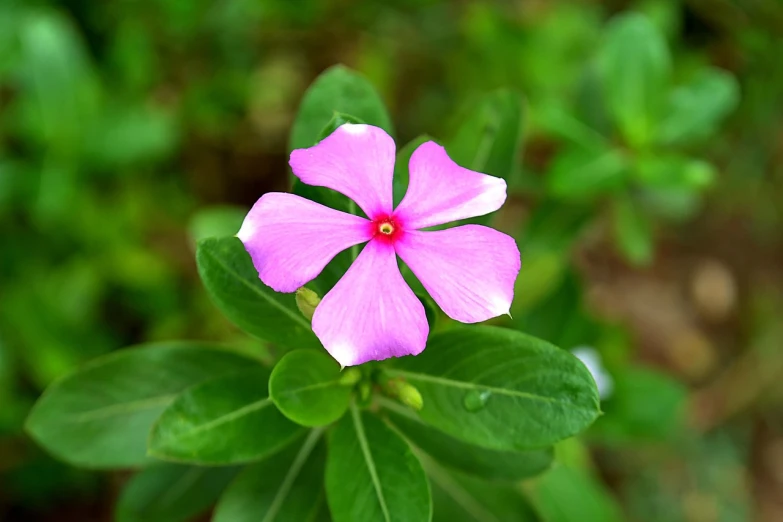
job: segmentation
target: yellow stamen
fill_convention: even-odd
[[[390,235],[394,230],[393,226],[389,223],[383,223],[379,228],[380,232],[386,235]]]

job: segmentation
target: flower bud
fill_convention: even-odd
[[[402,403],[418,411],[422,409],[423,405],[423,399],[417,388],[411,384],[399,378],[392,378],[382,382],[382,388],[386,395],[396,398]]]
[[[399,388],[398,395],[399,401],[417,411],[420,411],[423,407],[423,399],[417,388],[412,385],[404,382]]]
[[[362,372],[356,367],[352,367],[343,371],[338,381],[341,386],[352,386],[361,380],[362,376]]]
[[[295,296],[296,304],[299,310],[306,319],[311,320],[315,310],[321,300],[319,296],[313,291],[305,287],[301,287],[296,291]]]

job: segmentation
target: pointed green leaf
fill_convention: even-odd
[[[36,404],[27,420],[26,429],[35,440],[57,457],[73,465],[95,468],[117,468],[137,466],[147,462],[146,445],[148,434],[154,422],[179,393],[188,387],[212,378],[254,366],[256,362],[234,353],[214,348],[204,344],[182,342],[156,344],[138,348],[122,350],[97,359],[50,386]]]
[[[620,197],[615,200],[613,219],[615,243],[628,261],[636,265],[648,265],[652,259],[654,246],[652,225],[642,210],[627,197]]]
[[[432,522],[540,522],[534,510],[521,494],[509,485],[483,481],[456,473],[450,473],[438,467],[427,466],[427,473],[432,482],[434,514]]]
[[[536,475],[544,471],[551,465],[553,458],[552,448],[522,452],[497,451],[469,444],[425,424],[412,411],[385,400],[383,404],[390,422],[398,429],[415,445],[445,466],[486,479],[519,480]]]
[[[499,90],[484,96],[470,108],[454,136],[447,142],[446,147],[451,158],[460,165],[469,169],[509,180],[515,172],[519,162],[523,132],[523,108],[521,94],[507,90]]]
[[[645,146],[653,139],[657,125],[663,114],[670,81],[671,59],[666,41],[660,31],[642,14],[631,13],[618,16],[608,26],[604,43],[599,55],[599,68],[606,102],[621,133],[632,146]]]
[[[585,200],[609,193],[621,187],[626,182],[628,167],[628,161],[622,151],[610,149],[583,149],[574,147],[565,150],[552,161],[547,177],[548,193],[556,198],[571,200]]]
[[[351,387],[340,385],[340,365],[324,351],[316,350],[296,350],[285,355],[276,365],[269,380],[270,397],[281,412],[291,420],[305,426],[321,426],[329,424],[340,418],[348,408],[351,395]]]
[[[487,448],[506,451],[515,451],[541,448],[578,433],[591,424],[599,414],[599,397],[593,378],[581,362],[569,353],[541,340],[511,330],[485,326],[455,328],[432,336],[425,351],[418,356],[399,359],[394,367],[385,371],[391,376],[402,378],[416,387],[423,397],[424,407],[418,414],[425,422],[458,439]]]
[[[515,183],[519,169],[524,123],[522,97],[518,93],[508,90],[499,90],[486,95],[470,108],[455,134],[445,145],[449,156],[460,166],[479,172],[502,178],[509,184]],[[459,224],[486,224],[490,222],[494,213],[460,221]]]
[[[377,418],[352,407],[350,415],[346,415],[337,425],[329,438],[326,477],[327,499],[334,522],[428,522],[431,517],[430,489],[422,467],[404,440]]]
[[[617,502],[600,482],[585,471],[562,465],[557,465],[530,484],[528,490],[531,501],[542,518],[548,522],[621,522],[626,520]]]
[[[247,467],[229,487],[219,501],[212,522],[314,522],[328,520],[323,482],[325,459],[325,446],[318,443],[322,430],[313,430],[308,437],[303,439],[301,444],[295,444],[283,451],[261,462]]]
[[[115,516],[116,522],[184,522],[205,511],[215,502],[226,487],[236,475],[238,470],[232,467],[226,468],[207,468],[165,463],[153,465],[134,476],[125,486],[118,500]]]
[[[678,144],[706,138],[716,131],[722,120],[736,108],[740,96],[738,82],[733,76],[719,69],[709,68],[701,72],[691,83],[673,90],[669,100],[668,113],[659,130],[659,141],[665,144]]]
[[[278,293],[262,283],[249,255],[240,240],[235,237],[205,239],[198,244],[196,258],[200,276],[211,298],[221,311],[236,325],[249,333],[287,348],[321,347],[310,327],[310,323],[301,314],[296,307],[294,295]]]
[[[679,433],[684,418],[687,391],[683,385],[667,375],[642,367],[627,367],[614,375],[614,389],[610,398],[605,401],[606,414],[600,418],[590,430],[590,435],[605,443],[626,444],[654,441],[667,441]]]
[[[155,425],[150,436],[149,453],[158,458],[205,465],[221,465],[247,462],[261,459],[283,448],[304,432],[301,428],[284,417],[275,407],[268,395],[269,370],[259,367],[254,369],[228,375],[208,381],[185,391],[165,410]]]
[[[368,124],[380,127],[393,135],[391,121],[382,100],[370,82],[359,74],[341,65],[337,65],[326,70],[317,78],[305,93],[291,131],[290,142],[290,149],[295,149],[311,147],[317,142],[322,131],[337,112],[348,114]]]

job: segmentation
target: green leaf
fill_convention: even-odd
[[[564,272],[557,288],[532,308],[514,317],[512,322],[517,329],[529,335],[543,339],[558,346],[567,346],[571,348],[580,345],[597,342],[599,328],[591,317],[585,313],[583,303],[583,282],[572,268]]]
[[[535,250],[553,251],[563,255],[572,247],[593,216],[592,205],[577,205],[560,201],[544,200],[533,209],[524,231],[523,242],[525,250]]]
[[[51,9],[30,9],[20,19],[18,31],[20,58],[18,74],[24,96],[19,98],[22,109],[21,124],[30,129],[30,137],[47,145],[47,154],[61,158],[73,158],[85,144],[86,133],[91,129],[100,113],[101,93],[97,78],[85,45],[74,25],[65,15]]]
[[[322,131],[334,116],[335,112],[346,113],[371,125],[380,127],[393,135],[391,121],[382,100],[369,81],[359,74],[341,65],[337,65],[326,70],[317,78],[305,93],[293,126],[290,138],[290,149],[297,149],[311,147],[317,142]]]
[[[607,140],[600,133],[581,121],[559,103],[548,102],[541,105],[532,116],[535,120],[535,124],[547,132],[587,150],[605,150],[607,146]]]
[[[541,477],[535,480],[529,487],[530,499],[545,522],[622,522],[626,520],[616,502],[611,495],[600,482],[585,472],[562,465],[557,465]]]
[[[422,135],[409,142],[397,151],[394,170],[393,183],[393,200],[395,208],[401,202],[407,190],[409,182],[409,165],[410,159],[414,151],[422,144],[429,141],[434,141],[429,135]]]
[[[195,516],[205,511],[215,502],[226,487],[237,474],[237,468],[204,468],[164,463],[154,465],[135,475],[125,486],[118,500],[115,515],[116,522],[177,522],[190,520]]]
[[[658,29],[642,14],[630,13],[616,17],[608,26],[604,43],[599,55],[599,73],[603,83],[606,102],[622,135],[634,147],[644,146],[652,141],[658,123],[665,108],[665,99],[669,88],[671,59],[665,39]]]
[[[523,313],[532,308],[554,292],[563,278],[569,259],[559,252],[535,249],[530,252],[526,252],[522,254],[525,260],[525,270],[521,271],[515,282],[515,295],[510,314],[515,317],[519,314]]]
[[[269,370],[259,367],[254,369],[228,375],[208,381],[185,391],[165,410],[155,425],[150,436],[149,453],[157,458],[204,465],[220,465],[242,463],[261,459],[283,448],[304,432],[301,428],[284,417],[275,407],[268,395]]]
[[[591,429],[590,434],[604,442],[615,443],[657,442],[669,440],[682,425],[687,392],[683,385],[666,375],[644,368],[632,368],[614,374],[614,390],[612,395],[604,404],[607,413],[599,419]]]
[[[335,111],[329,121],[321,130],[318,137],[317,142],[319,142],[330,135],[341,126],[347,123],[354,124],[363,124],[365,122],[359,118],[351,115]]]
[[[137,466],[148,462],[146,451],[147,438],[153,423],[178,394],[188,387],[212,378],[254,366],[256,362],[234,353],[203,344],[170,342],[123,350],[96,359],[82,368],[51,385],[37,402],[26,422],[26,430],[40,444],[55,456],[73,465],[94,468],[117,468]]]
[[[510,180],[518,167],[523,133],[523,110],[521,94],[508,90],[499,90],[484,96],[470,108],[454,136],[447,142],[446,147],[450,157],[457,163],[466,168]]]
[[[692,159],[688,157],[671,154],[651,154],[638,156],[634,171],[635,179],[646,188],[661,189],[688,190],[697,191],[711,185],[715,178],[715,171],[713,166],[705,161]]]
[[[143,106],[128,106],[124,103],[105,107],[89,138],[86,153],[92,163],[106,169],[116,169],[144,162],[160,161],[169,156],[176,150],[179,138],[179,131],[174,113],[158,108]]]
[[[591,424],[599,414],[599,398],[593,379],[586,368],[572,355],[544,341],[506,329],[484,326],[455,328],[432,336],[425,351],[418,356],[400,359],[396,366],[385,371],[391,376],[405,379],[420,391],[424,401],[424,407],[419,413],[424,421],[452,436],[467,442],[496,450],[515,451],[541,448],[578,433]]]
[[[248,212],[244,207],[224,205],[204,208],[198,211],[191,217],[188,229],[190,237],[194,244],[204,239],[215,237],[224,237],[236,234],[239,230]]]
[[[509,485],[483,481],[456,473],[449,473],[436,467],[428,466],[427,473],[432,482],[434,515],[433,522],[539,522],[538,518],[530,505],[519,492]]]
[[[340,365],[324,351],[316,350],[296,350],[285,355],[276,365],[269,380],[269,395],[280,411],[291,420],[305,426],[321,426],[329,424],[340,418],[348,408],[351,396],[351,388],[340,384]]]
[[[647,187],[638,191],[635,195],[641,206],[652,218],[658,218],[676,223],[681,223],[691,218],[698,213],[702,206],[703,199],[701,193],[690,188],[678,187]]]
[[[354,407],[336,426],[329,439],[326,478],[327,499],[334,522],[428,522],[432,512],[429,486],[422,467],[404,440],[377,418],[367,413],[361,413]]]
[[[598,150],[574,148],[567,149],[556,157],[550,166],[547,176],[548,191],[550,195],[559,198],[571,200],[582,200],[591,198],[615,191],[625,183],[628,166],[628,160],[621,151],[609,149]]]
[[[487,479],[507,480],[511,481],[524,479],[541,473],[551,465],[553,458],[552,448],[523,452],[496,451],[465,443],[423,423],[413,412],[390,401],[383,401],[385,412],[391,423],[396,427],[416,446],[447,467]]]
[[[320,347],[320,343],[312,332],[309,322],[301,315],[296,306],[294,295],[277,293],[262,283],[249,255],[240,240],[234,237],[205,239],[198,244],[196,258],[200,276],[211,298],[221,311],[236,325],[251,334],[286,348],[295,348]]]
[[[664,144],[675,144],[686,143],[705,138],[716,132],[721,121],[737,107],[740,95],[738,82],[733,76],[719,69],[709,68],[703,71],[690,83],[672,91],[669,101],[668,113],[662,122],[658,134],[658,140]]]
[[[303,441],[261,462],[247,467],[229,487],[219,501],[215,511],[213,522],[313,522],[327,520],[323,481],[325,462],[325,449],[323,444],[318,444],[322,430],[314,430]]]
[[[619,197],[614,202],[614,212],[613,219],[615,243],[628,261],[636,265],[645,265],[651,262],[653,254],[653,236],[651,223],[638,207],[627,197]]]

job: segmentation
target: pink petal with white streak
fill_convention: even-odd
[[[390,215],[393,206],[392,185],[395,156],[395,142],[383,129],[363,124],[344,124],[315,146],[305,149],[294,150],[291,154],[289,162],[294,174],[305,184],[325,187],[338,191],[351,199],[372,219],[379,215]]]
[[[477,225],[467,225],[439,231],[407,231],[395,245],[396,252],[410,268],[437,303],[450,318],[465,323],[475,323],[508,313],[513,299],[514,284],[521,267],[520,253],[513,238],[490,228]]]
[[[293,292],[316,277],[334,256],[344,250],[371,238],[371,223],[366,219],[329,208],[292,194],[282,193],[267,193],[259,199],[246,217],[237,236],[242,241],[252,260],[262,282],[279,292]]]
[[[394,248],[387,242],[375,240],[368,243],[344,276],[323,299],[316,309],[312,321],[313,330],[329,353],[343,366],[354,366],[368,361],[418,354],[424,349],[429,330],[423,305],[407,285],[399,271]]]
[[[419,146],[412,155],[409,164],[409,188],[395,213],[405,224],[406,229],[419,229],[487,214],[500,208],[506,200],[506,182],[502,179],[477,172],[461,167],[451,160],[442,146],[430,141]]]

